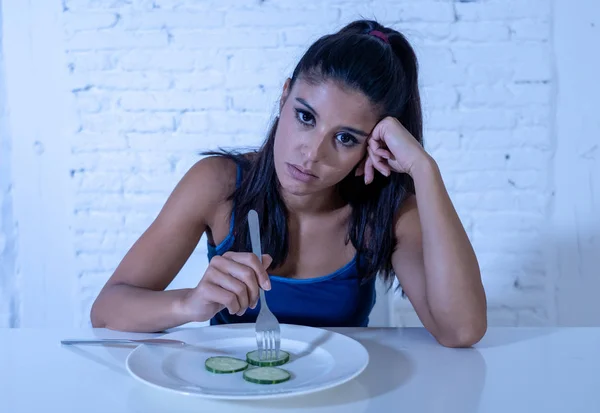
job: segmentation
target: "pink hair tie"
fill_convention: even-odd
[[[376,30],[372,30],[367,34],[375,36],[379,38],[385,42],[385,43],[389,44],[389,40],[387,35],[386,35],[380,31]]]

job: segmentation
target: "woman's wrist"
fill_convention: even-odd
[[[183,324],[195,321],[192,313],[189,308],[190,307],[187,303],[187,298],[193,289],[187,288],[189,289],[182,289],[180,292],[175,298],[172,304],[171,310],[174,317]]]
[[[428,154],[425,151],[422,156],[416,161],[412,165],[408,173],[412,177],[416,184],[417,180],[429,179],[439,173],[439,168],[435,160]]]

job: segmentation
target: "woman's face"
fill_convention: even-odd
[[[336,83],[328,81],[316,84],[309,83],[299,78],[290,91],[289,80],[285,84],[281,102],[281,111],[274,143],[274,159],[277,176],[284,191],[296,195],[315,193],[334,186],[346,177],[365,156],[368,136],[378,121],[377,114],[374,107],[364,95],[359,92],[339,87]]]

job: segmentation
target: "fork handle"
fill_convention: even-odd
[[[265,296],[265,293],[263,289],[259,287],[260,297],[261,306],[263,306],[268,309],[268,307]]]
[[[248,214],[248,222],[253,253],[256,255],[262,265],[262,256],[260,232],[260,228],[259,224],[258,215],[256,211],[252,209]],[[259,287],[260,294],[260,298],[261,306],[268,308],[266,301],[265,294],[263,289]]]
[[[262,256],[260,234],[260,228],[258,219],[258,215],[256,211],[252,209],[248,214],[248,222],[250,234],[252,248],[253,252],[257,257],[262,265]]]

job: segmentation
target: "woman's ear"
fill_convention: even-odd
[[[290,91],[290,86],[291,80],[289,77],[285,82],[283,88],[282,94],[280,99],[279,112],[280,113],[286,101]]]

